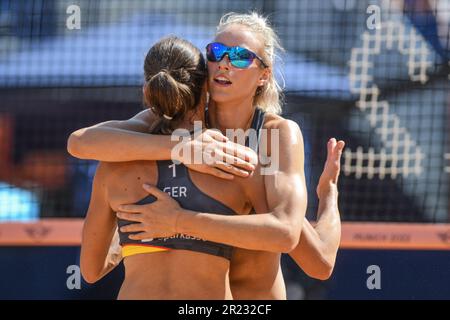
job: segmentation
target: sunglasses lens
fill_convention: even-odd
[[[249,67],[252,63],[255,57],[253,53],[247,49],[238,47],[236,47],[231,56],[231,64],[236,67],[239,68],[245,68]]]
[[[231,63],[234,66],[238,68],[247,68],[251,65],[252,61],[246,60],[232,60]]]
[[[225,46],[219,43],[210,43],[207,47],[207,58],[209,61],[216,62],[221,60],[227,49]]]
[[[226,53],[227,54],[231,63],[234,67],[241,68],[248,68],[252,63],[256,55],[247,49],[239,47],[228,47],[220,43],[209,43],[206,48],[206,53],[208,61],[215,62],[221,61]]]

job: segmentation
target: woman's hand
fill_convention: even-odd
[[[327,144],[327,157],[322,174],[321,174],[318,185],[316,189],[317,194],[319,199],[325,199],[328,195],[337,198],[338,189],[337,188],[338,180],[340,172],[340,163],[343,150],[345,146],[345,142],[342,140],[337,141],[335,138],[331,138]]]
[[[139,240],[174,236],[177,232],[177,226],[176,226],[178,217],[181,213],[182,209],[176,200],[175,200],[166,193],[151,185],[144,184],[144,189],[150,194],[156,197],[156,201],[150,204],[140,205],[131,204],[119,206],[119,212],[117,212],[117,217],[121,219],[136,222],[134,223],[120,228],[121,232],[138,232],[140,233],[131,235],[128,237],[133,240]]]
[[[230,180],[234,178],[234,175],[242,177],[249,177],[255,169],[258,159],[257,154],[251,149],[245,146],[229,141],[228,138],[216,130],[211,129],[207,129],[198,135],[194,135],[193,139],[186,142],[182,149],[183,151],[181,155],[177,155],[177,160],[181,162],[190,169],[196,171],[215,176],[221,178]],[[187,150],[190,152],[185,152]]]

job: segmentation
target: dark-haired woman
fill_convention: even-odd
[[[189,171],[183,164],[176,164],[170,161],[140,161],[116,163],[101,162],[95,175],[91,199],[83,231],[81,255],[81,269],[83,277],[89,282],[95,282],[111,269],[106,260],[109,246],[116,226],[123,227],[131,223],[116,217],[119,205],[125,203],[145,204],[154,202],[155,198],[148,195],[142,187],[143,182],[157,185],[161,193],[167,192],[186,209],[197,211],[206,211],[223,215],[248,214],[252,207],[262,206],[259,195],[265,190],[260,175],[244,180],[223,181],[210,175]],[[152,239],[132,240],[119,228],[120,241],[125,268],[125,277],[118,299],[230,299],[229,270],[232,250],[230,246],[182,234]],[[205,82],[207,77],[206,64],[200,51],[187,41],[171,36],[160,41],[149,50],[144,66],[145,82],[143,90],[145,102],[159,119],[150,131],[155,134],[171,134],[177,129],[184,129],[188,136],[194,127],[194,121],[204,121],[206,91]]]

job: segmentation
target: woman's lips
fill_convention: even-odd
[[[223,76],[218,76],[213,79],[213,80],[216,84],[220,86],[227,87],[231,85],[232,83],[229,79]]]

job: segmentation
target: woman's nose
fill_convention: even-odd
[[[224,54],[226,55],[222,58],[222,60],[218,62],[218,65],[219,69],[223,69],[228,70],[230,66],[230,62],[229,59],[228,54]]]

